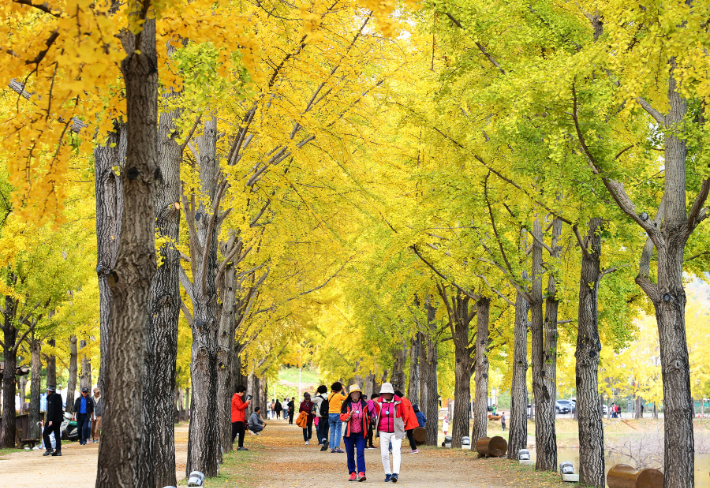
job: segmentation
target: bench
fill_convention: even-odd
[[[23,449],[26,445],[29,445],[30,449],[34,448],[36,444],[40,444],[42,440],[38,439],[22,439],[18,442]]]

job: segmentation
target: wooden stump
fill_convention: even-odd
[[[426,429],[421,427],[418,427],[413,430],[413,436],[417,444],[422,444],[425,442],[426,438]]]
[[[628,465],[620,464],[612,467],[607,474],[607,483],[610,488],[663,488],[663,473],[659,470],[650,468],[644,469],[638,472],[632,467]]]
[[[476,450],[480,457],[501,457],[505,455],[507,451],[507,441],[503,438],[499,436],[496,436],[491,438],[485,437],[478,439],[476,443]]]
[[[487,417],[490,420],[496,421],[500,420],[501,416],[502,415],[498,415],[488,414]]]

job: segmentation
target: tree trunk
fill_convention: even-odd
[[[584,241],[586,247],[583,251],[580,277],[578,316],[578,331],[576,353],[576,378],[577,398],[576,411],[579,418],[578,422],[580,461],[580,481],[586,485],[604,488],[605,482],[604,434],[600,399],[598,393],[598,376],[599,354],[601,347],[598,325],[598,294],[601,275],[600,263],[601,255],[601,231],[602,219],[594,218],[589,221],[589,231]]]
[[[123,186],[123,206],[120,241],[116,267],[109,272],[108,282],[111,294],[111,323],[108,333],[108,362],[103,391],[104,410],[96,484],[97,488],[128,486],[135,488],[153,488],[153,461],[143,447],[152,440],[145,438],[143,424],[151,419],[145,417],[144,399],[153,392],[148,392],[146,361],[149,346],[148,333],[150,318],[149,298],[152,279],[156,269],[155,244],[155,200],[156,182],[163,178],[157,164],[158,90],[158,68],[154,19],[147,19],[139,35],[125,34],[123,41],[127,55],[120,65],[125,83],[127,131],[126,163],[122,172]]]
[[[642,409],[641,411],[642,405],[642,400],[640,396],[636,396],[635,399],[635,413],[634,418],[637,419],[641,419],[642,417]]]
[[[438,443],[438,421],[439,417],[438,388],[437,372],[438,366],[438,342],[436,339],[437,328],[436,319],[436,308],[430,303],[431,299],[429,296],[426,303],[428,332],[426,335],[426,361],[424,362],[426,373],[425,377],[426,381],[426,394],[425,415],[427,419],[426,428],[426,445],[435,447]]]
[[[450,313],[449,317],[453,325],[452,334],[455,347],[455,368],[454,372],[455,378],[454,407],[452,422],[452,448],[460,448],[462,437],[467,436],[469,431],[470,387],[473,360],[472,356],[473,347],[470,343],[470,323],[472,316],[469,311],[469,297],[458,294],[451,297]],[[442,298],[446,299],[444,291]]]
[[[405,392],[405,381],[406,379],[404,371],[406,361],[408,354],[408,350],[404,345],[400,345],[394,353],[394,363],[390,381],[395,391]]]
[[[109,134],[105,145],[97,145],[94,151],[95,175],[97,252],[97,273],[98,277],[100,317],[100,360],[98,386],[103,395],[107,366],[110,362],[109,357],[109,344],[111,320],[111,292],[108,282],[109,274],[116,266],[120,241],[123,209],[123,179],[115,173],[114,168],[123,168],[126,156],[127,142],[126,123],[114,122],[114,131]]]
[[[174,437],[174,423],[171,414],[174,410],[178,325],[180,310],[180,292],[179,283],[180,255],[174,244],[179,242],[181,182],[180,167],[182,160],[182,149],[176,140],[179,134],[175,123],[181,112],[179,108],[160,114],[158,133],[158,165],[163,179],[157,181],[156,202],[156,226],[160,236],[170,238],[161,247],[159,251],[163,263],[157,268],[151,284],[150,297],[149,351],[147,357],[147,365],[151,365],[149,377],[151,394],[145,398],[151,420],[150,430],[155,488],[176,485]],[[180,94],[168,93],[163,98],[169,102]],[[175,50],[169,45],[168,55]]]
[[[527,448],[527,403],[528,397],[526,377],[528,367],[527,354],[527,334],[529,305],[521,293],[518,293],[516,297],[514,335],[513,373],[511,391],[511,402],[508,459],[517,460],[518,450]]]
[[[12,448],[15,446],[16,428],[16,419],[15,404],[16,388],[15,375],[17,359],[16,354],[17,329],[15,328],[14,323],[18,302],[13,298],[9,296],[5,296],[5,309],[3,319],[4,366],[3,377],[3,388],[2,435],[0,439],[0,448]]]
[[[412,404],[419,404],[419,385],[420,369],[419,362],[420,338],[418,333],[412,338],[410,352],[410,358],[409,379],[407,396]]]
[[[41,371],[42,367],[41,356],[41,340],[33,335],[31,342],[30,340],[31,358],[31,374],[30,397],[29,424],[29,432],[25,434],[27,438],[36,439],[40,439],[41,435],[41,430],[37,424],[40,420],[40,403],[41,381]]]
[[[201,471],[207,477],[216,476],[220,435],[219,411],[217,403],[217,335],[218,329],[216,277],[217,265],[217,249],[218,225],[209,225],[217,216],[218,208],[213,208],[214,214],[208,213],[209,203],[215,204],[217,177],[219,168],[216,153],[217,122],[213,116],[205,121],[203,133],[198,140],[200,162],[199,166],[202,189],[208,200],[200,204],[195,214],[197,235],[189,238],[199,240],[203,252],[192,252],[192,263],[193,283],[189,291],[193,305],[193,318],[191,326],[193,339],[191,357],[192,394],[186,476],[193,470]]]
[[[56,365],[56,358],[54,354],[46,355],[46,386],[57,386]],[[48,340],[48,345],[53,348],[55,347],[56,343],[54,338]]]
[[[489,342],[489,321],[490,299],[483,297],[477,301],[477,331],[475,343],[475,381],[476,385],[474,407],[473,425],[471,433],[471,442],[474,443],[479,439],[487,436],[487,408],[489,363],[487,355],[487,350]]]
[[[419,356],[418,360],[419,368],[419,391],[420,409],[426,414],[426,410],[428,395],[427,382],[428,380],[426,370],[427,353],[426,336],[423,331],[418,333],[419,349]]]
[[[20,405],[20,413],[23,414],[24,412],[24,405],[26,402],[26,388],[28,381],[27,375],[23,375],[16,379],[16,383],[18,384],[18,388],[17,395],[19,399]],[[23,356],[18,356],[16,361],[21,363],[23,360]]]
[[[76,336],[71,335],[69,340],[70,342],[70,354],[67,386],[66,399],[66,406],[65,411],[68,413],[74,413],[73,409],[76,389],[78,370],[78,361],[77,340]]]
[[[218,385],[217,398],[219,410],[220,436],[220,443],[223,454],[232,451],[233,446],[231,434],[231,402],[233,394],[236,390],[234,370],[235,354],[235,333],[236,329],[235,310],[235,279],[236,271],[233,265],[226,265],[223,282],[220,287],[221,303],[221,311],[217,338],[218,356]]]
[[[532,285],[531,296],[533,300],[531,304],[531,320],[533,379],[533,387],[535,407],[535,430],[537,455],[536,464],[536,470],[557,470],[556,461],[557,457],[556,444],[554,437],[554,398],[551,398],[545,379],[546,370],[545,363],[545,340],[544,333],[542,285],[542,247],[540,243],[543,238],[540,220],[536,219],[533,226],[533,235],[537,238],[533,240],[532,259]]]
[[[92,386],[92,382],[91,361],[84,352],[82,359],[82,363],[80,379],[80,389],[87,388],[91,390]],[[80,343],[80,348],[84,349],[87,344],[83,339]]]

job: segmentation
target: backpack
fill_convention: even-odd
[[[319,414],[321,418],[328,418],[329,414],[329,400],[330,396],[324,397],[321,395],[323,399],[323,400],[320,405]]]

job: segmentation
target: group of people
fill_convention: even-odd
[[[380,452],[385,475],[385,482],[398,482],[402,463],[401,450],[404,437],[408,439],[411,449],[409,454],[418,454],[418,450],[413,430],[425,426],[427,420],[416,404],[413,404],[389,383],[383,384],[379,392],[368,399],[358,385],[351,385],[347,393],[340,382],[334,382],[329,392],[325,385],[319,386],[313,398],[309,393],[305,393],[299,406],[296,424],[302,428],[305,445],[310,445],[315,423],[317,440],[322,452],[330,449],[330,453],[346,453],[349,481],[363,481],[367,480],[364,450],[376,448],[373,442],[375,437],[380,437]],[[238,385],[231,404],[232,440],[238,439],[238,451],[249,450],[243,446],[246,428],[258,435],[267,426],[261,417],[261,407],[255,407],[247,424],[244,413],[251,404],[251,396],[246,394],[246,387]],[[292,424],[295,411],[295,398],[287,399],[282,403],[275,399],[269,406],[269,417],[275,414],[277,418],[289,419]],[[341,437],[346,451],[340,448]]]
[[[103,404],[99,388],[95,388],[93,397],[89,395],[89,388],[83,387],[80,396],[74,399],[72,420],[77,422],[80,445],[85,445],[90,442],[98,443],[100,435]],[[43,444],[46,450],[43,456],[62,456],[61,443],[61,426],[64,419],[63,404],[62,398],[56,391],[56,387],[52,385],[47,385],[47,404],[46,417],[43,430]],[[52,442],[52,435],[54,439],[54,448]]]

